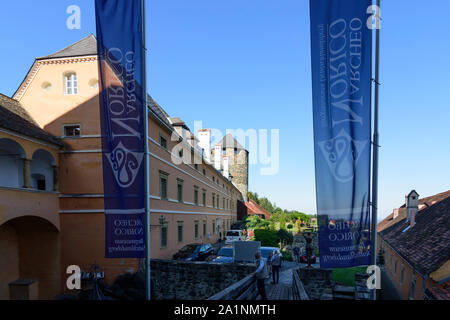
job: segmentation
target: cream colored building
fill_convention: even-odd
[[[139,259],[104,259],[105,234],[99,94],[97,50],[95,37],[91,35],[72,45],[54,54],[36,59],[13,97],[26,111],[35,123],[46,132],[58,139],[64,146],[51,150],[58,168],[56,182],[58,190],[51,190],[51,196],[57,198],[57,204],[48,215],[55,218],[58,231],[59,261],[59,270],[61,292],[64,288],[67,265],[78,265],[87,271],[95,262],[104,270],[107,282],[111,282],[120,273],[138,268]],[[228,174],[226,178],[221,170],[217,170],[211,162],[204,158],[204,151],[196,145],[197,139],[179,118],[172,118],[149,96],[149,126],[150,164],[151,252],[152,258],[170,259],[183,245],[194,243],[213,243],[220,239],[236,220],[237,201],[244,199],[241,193],[233,184]],[[8,194],[2,190],[0,196],[3,200]],[[17,204],[11,203],[11,209]]]

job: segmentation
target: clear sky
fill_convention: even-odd
[[[260,165],[250,167],[250,189],[268,197],[280,207],[315,213],[315,197],[310,60],[309,5],[307,0],[148,0],[149,92],[171,116],[181,117],[193,129],[195,120],[203,120],[203,126],[221,129],[280,129],[280,169],[278,174],[271,176],[260,176]],[[404,202],[404,195],[414,188],[423,197],[450,189],[450,34],[448,30],[449,0],[397,0],[382,2],[382,22],[380,116],[381,147],[380,160],[379,199],[380,216],[384,217]],[[0,92],[7,95],[14,93],[36,57],[53,53],[95,31],[93,0],[24,0],[20,1],[2,1],[0,13]],[[80,31],[66,29],[67,7],[74,4],[80,6],[82,23]]]

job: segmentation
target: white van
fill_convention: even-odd
[[[225,237],[225,242],[226,244],[230,244],[235,241],[244,241],[243,231],[241,230],[228,230]]]

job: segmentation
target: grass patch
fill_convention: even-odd
[[[366,273],[367,267],[363,267],[359,266],[360,267],[354,267],[342,269],[333,269],[333,280],[338,284],[348,286],[353,286],[355,285],[354,281],[356,272],[357,273]]]

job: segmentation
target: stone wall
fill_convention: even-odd
[[[160,260],[152,259],[151,264],[152,292],[152,299],[161,300],[170,300],[174,299],[191,300],[200,300],[208,298],[247,276],[255,270],[255,265],[247,264],[224,264],[200,262],[190,262],[167,260]]]
[[[335,284],[332,280],[332,270],[325,269],[307,268],[299,268],[297,270],[299,277],[302,282],[307,293],[311,300],[333,300],[333,288]]]

